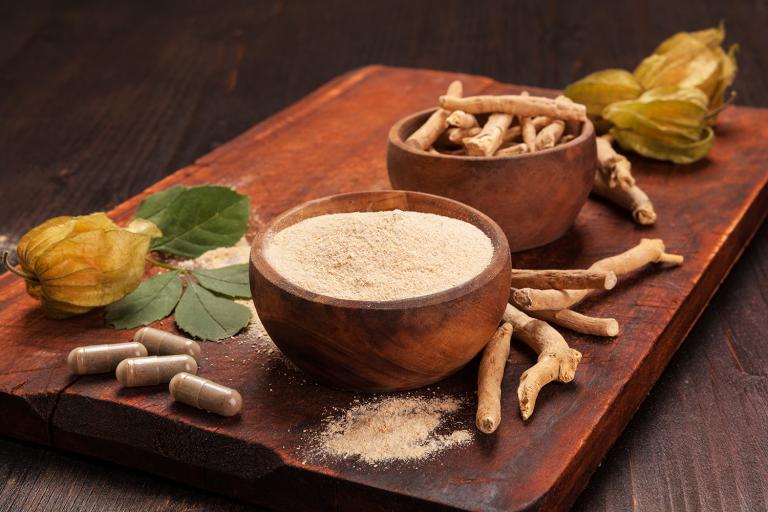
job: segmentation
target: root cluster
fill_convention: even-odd
[[[579,333],[598,336],[613,337],[619,335],[619,324],[615,319],[591,317],[571,309],[596,290],[611,290],[617,283],[617,278],[637,270],[651,263],[678,265],[683,263],[683,256],[667,253],[661,239],[642,239],[638,245],[620,254],[599,260],[584,270],[515,270],[512,274],[510,301],[503,315],[503,324],[486,347],[481,361],[478,383],[478,397],[477,426],[483,433],[493,433],[500,423],[501,385],[511,338],[522,341],[538,354],[537,362],[522,374],[517,392],[522,420],[528,420],[533,413],[539,393],[544,386],[554,381],[566,383],[574,379],[581,356],[580,352],[570,347],[564,337],[551,325],[556,325]]]

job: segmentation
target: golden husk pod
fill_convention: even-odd
[[[704,157],[713,143],[714,134],[711,128],[724,104],[725,92],[735,79],[737,68],[735,56],[737,46],[733,45],[726,52],[721,46],[726,34],[722,24],[718,27],[695,32],[679,32],[661,43],[654,52],[640,63],[633,73],[620,69],[609,69],[593,73],[568,86],[565,91],[566,96],[587,106],[589,116],[601,132],[610,131],[622,148],[632,150],[647,157],[679,163],[691,163]]]
[[[17,247],[20,269],[10,269],[25,279],[28,293],[41,301],[45,312],[48,316],[59,318],[84,313],[95,307],[107,305],[120,299],[135,289],[139,284],[145,269],[145,258],[149,250],[151,239],[161,235],[159,229],[151,222],[141,219],[133,220],[126,229],[119,227],[103,213],[95,213],[90,215],[75,217],[66,216],[53,218],[32,229],[21,238]]]

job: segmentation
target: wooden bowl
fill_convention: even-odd
[[[265,328],[281,351],[297,366],[325,383],[344,388],[371,392],[413,389],[436,382],[459,370],[480,351],[498,326],[508,297],[511,274],[510,254],[506,238],[497,224],[479,211],[452,200],[422,193],[395,191],[375,191],[332,196],[308,202],[284,213],[267,225],[253,242],[250,260],[250,283],[254,302]],[[438,214],[463,220],[479,228],[493,241],[494,253],[490,263],[481,273],[466,283],[435,294],[393,301],[363,301],[339,299],[310,292],[289,282],[270,265],[265,257],[266,244],[274,234],[304,219],[325,214],[365,211],[386,211],[396,209]]]
[[[595,132],[591,122],[585,122],[580,133],[571,141],[553,148],[528,154],[492,157],[481,157],[438,155],[414,149],[404,144],[404,140],[427,119],[434,110],[426,110],[403,118],[392,127],[389,133],[387,163],[390,180],[394,189],[420,191],[452,198],[474,207],[488,215],[498,223],[506,234],[511,250],[516,252],[544,245],[561,237],[572,225],[585,202],[592,186],[596,163]]]

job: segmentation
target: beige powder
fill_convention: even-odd
[[[278,233],[267,243],[266,258],[275,270],[292,282],[311,292],[343,299],[378,301],[395,300],[426,295],[442,291],[463,283],[478,275],[489,263],[493,254],[492,242],[481,230],[464,221],[432,214],[396,210],[392,211],[331,214],[306,219]]]
[[[179,261],[175,264],[180,268],[191,269],[210,269],[239,264],[248,263],[250,254],[250,246],[244,236],[233,246],[214,249],[206,252],[197,258]]]
[[[438,434],[438,429],[445,429],[446,418],[460,409],[461,400],[453,397],[441,398],[428,398],[408,396],[397,396],[352,407],[340,417],[332,417],[325,420],[324,428],[318,439],[319,451],[324,455],[345,458],[353,457],[370,464],[397,461],[416,461],[428,459],[443,450],[467,444],[473,439],[472,432],[464,428]]]

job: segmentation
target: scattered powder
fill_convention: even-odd
[[[429,398],[406,396],[397,396],[355,406],[346,411],[340,418],[330,417],[325,420],[323,430],[319,435],[317,449],[324,455],[346,458],[355,457],[366,463],[374,465],[385,462],[426,460],[443,450],[467,444],[473,439],[473,433],[467,429],[454,430],[447,433],[438,433],[446,418],[459,410],[462,400],[453,397]]]
[[[281,274],[294,283],[312,292],[343,299],[381,301],[395,300],[437,293],[463,283],[478,275],[489,263],[493,254],[492,242],[480,229],[464,221],[433,214],[395,210],[391,211],[330,214],[306,219],[277,233],[267,244],[266,256],[271,265]]]
[[[206,252],[200,256],[194,259],[184,260],[177,263],[177,267],[188,269],[210,269],[233,265],[237,264],[248,263],[250,254],[250,246],[244,236],[233,246],[214,249]]]
[[[248,307],[251,313],[251,320],[245,332],[246,338],[244,338],[243,343],[251,342],[254,347],[257,351],[269,354],[274,353],[277,349],[262,323],[258,315],[258,313],[252,300],[235,300],[239,304]]]

